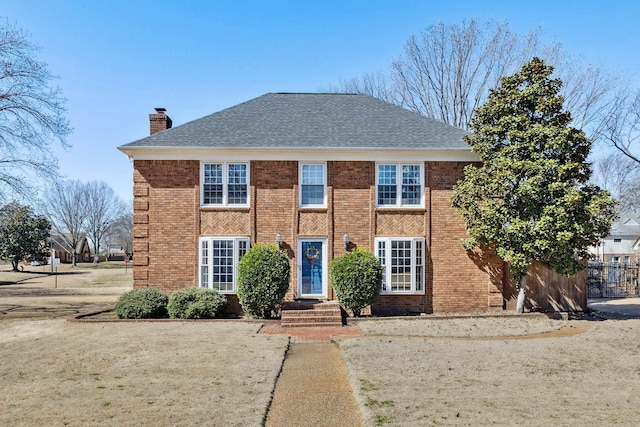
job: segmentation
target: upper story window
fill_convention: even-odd
[[[203,163],[201,169],[201,198],[203,206],[233,206],[248,207],[249,174],[249,163]]]
[[[376,182],[377,206],[402,207],[414,207],[423,206],[423,190],[424,176],[422,164],[377,164],[376,171]]]
[[[327,204],[326,199],[327,178],[326,177],[326,164],[322,163],[316,164],[300,164],[299,172],[300,202],[300,207],[326,207]]]

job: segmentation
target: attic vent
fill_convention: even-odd
[[[614,238],[614,242],[618,243],[622,241],[622,239],[620,238]]]

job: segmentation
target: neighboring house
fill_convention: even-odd
[[[613,222],[610,235],[600,241],[597,247],[590,248],[590,251],[597,260],[608,262],[629,263],[636,263],[640,262],[640,214],[625,213],[620,215],[620,220]]]
[[[122,245],[116,244],[109,244],[108,248],[107,259],[110,261],[121,261],[125,259],[128,255],[125,250],[125,249]]]
[[[467,132],[365,95],[345,94],[297,94],[271,93],[173,128],[164,108],[149,115],[151,136],[117,147],[134,161],[134,287],[155,286],[169,293],[188,285],[214,288],[227,295],[231,311],[240,311],[235,293],[238,261],[254,243],[279,242],[291,260],[291,280],[286,299],[336,299],[328,275],[331,260],[357,247],[373,252],[384,266],[384,284],[381,298],[372,308],[374,313],[421,313],[500,310],[512,304],[515,295],[502,261],[486,253],[465,251],[460,240],[467,237],[463,220],[450,203],[453,185],[463,176],[463,167],[479,160],[462,138]],[[586,297],[577,302],[556,299],[556,308],[586,308]],[[549,307],[542,292],[534,292],[529,306]]]
[[[54,235],[47,239],[47,244],[52,250],[52,254],[53,258],[59,258],[61,262],[70,263],[72,262],[72,251],[66,240],[60,235]],[[89,262],[91,259],[91,250],[86,236],[82,235],[75,249],[76,257],[76,262]]]

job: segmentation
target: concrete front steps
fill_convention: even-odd
[[[309,301],[299,300],[297,301],[288,301],[283,304],[280,323],[281,327],[299,327],[342,326],[342,316],[340,307],[337,301],[319,301],[311,300]]]

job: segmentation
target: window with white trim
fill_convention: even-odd
[[[249,206],[248,200],[249,180],[249,163],[202,163],[201,172],[201,198],[203,206],[237,206],[244,207]]]
[[[326,207],[326,164],[322,163],[316,164],[300,164],[299,172],[300,202],[300,207]]]
[[[424,173],[422,164],[376,164],[376,202],[377,206],[401,207],[412,206],[423,206],[423,193]]]
[[[250,245],[249,238],[243,237],[200,237],[200,287],[215,289],[222,293],[236,293],[236,281],[238,262],[248,251]]]
[[[425,238],[375,238],[376,250],[376,255],[383,269],[383,281],[382,292],[391,293],[424,293],[424,263],[425,253],[424,248],[425,242]]]

